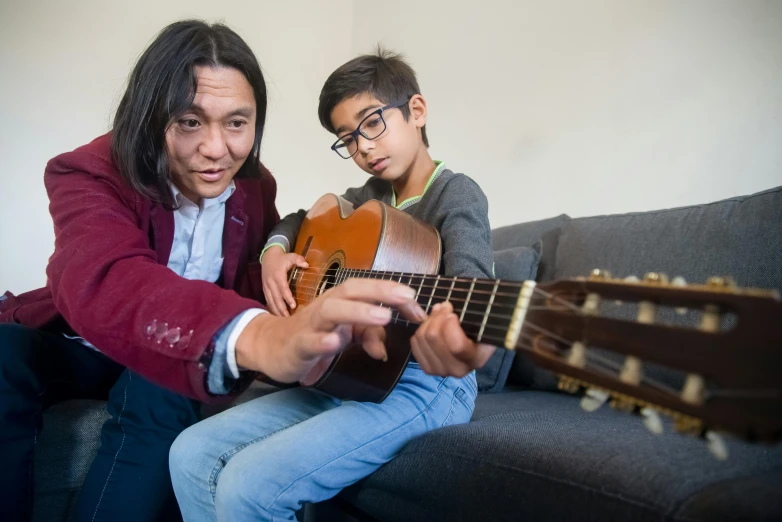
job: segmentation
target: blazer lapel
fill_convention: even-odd
[[[168,211],[161,205],[157,204],[153,204],[150,210],[150,219],[152,227],[154,248],[158,256],[158,262],[164,265],[168,264],[172,248],[174,237],[174,217],[172,211]]]
[[[248,217],[244,210],[243,211],[246,194],[237,182],[235,190],[231,196],[226,202],[225,213],[225,219],[223,235],[223,255],[224,259],[222,272],[223,278],[223,288],[230,289],[234,288],[239,263],[246,255],[245,251],[247,242]]]

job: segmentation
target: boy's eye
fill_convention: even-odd
[[[229,122],[229,127],[233,129],[239,129],[246,125],[247,123],[246,121],[242,120],[233,120]]]
[[[380,125],[381,124],[381,120],[379,116],[377,117],[373,117],[369,119],[364,122],[364,126],[368,128],[374,128]]]
[[[346,136],[342,138],[341,137],[341,141],[340,145],[343,147],[347,147],[350,146],[353,142],[354,140],[352,136]]]

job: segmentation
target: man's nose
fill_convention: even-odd
[[[228,154],[228,150],[222,127],[219,125],[211,125],[208,126],[203,140],[199,149],[200,153],[206,157],[214,159],[219,159]]]

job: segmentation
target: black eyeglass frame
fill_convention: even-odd
[[[346,157],[341,154],[338,149],[348,147],[344,143],[344,138],[351,137],[357,143],[359,134],[367,140],[374,140],[380,137],[387,129],[387,125],[383,117],[382,113],[388,110],[400,107],[408,103],[412,98],[412,96],[403,100],[392,103],[373,111],[364,117],[354,131],[342,135],[332,144],[331,148],[341,159],[351,159],[358,151],[358,147],[356,144],[356,151]],[[369,119],[376,115],[380,116],[383,126],[383,130],[374,137],[370,137],[360,130],[363,124]]]

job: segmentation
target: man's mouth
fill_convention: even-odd
[[[198,171],[200,177],[206,181],[211,182],[219,181],[223,176],[227,169],[208,169],[204,170]]]

